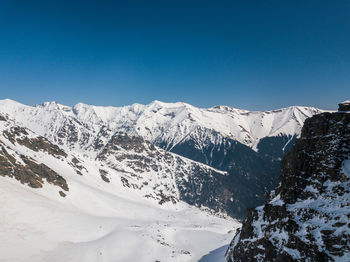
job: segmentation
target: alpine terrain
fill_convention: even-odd
[[[277,178],[280,159],[299,135],[305,118],[323,112],[317,108],[293,107],[271,111],[253,112],[222,106],[205,109],[200,109],[184,103],[164,103],[155,101],[148,105],[135,104],[123,107],[100,107],[81,104],[70,107],[51,102],[33,106],[27,106],[11,100],[0,100],[0,203],[1,214],[0,261],[197,261],[206,254],[227,244],[240,224],[236,219],[245,217],[245,209],[263,201],[265,193],[273,187]]]
[[[306,120],[300,137],[282,160],[279,184],[276,189],[271,192],[264,205],[250,210],[248,216],[232,241],[226,254],[228,262],[251,261],[350,261],[350,123],[350,100],[339,104],[339,111],[332,113],[327,112],[312,117]]]
[[[160,170],[167,175],[172,169],[172,185],[168,184],[169,190],[157,185],[157,189],[176,199],[175,192],[170,190],[178,185],[183,185],[176,188],[178,197],[190,204],[207,206],[217,211],[223,211],[229,215],[239,219],[246,217],[246,207],[253,207],[263,203],[266,193],[275,187],[279,172],[280,160],[299,134],[305,119],[323,111],[315,108],[303,107],[291,107],[272,111],[252,112],[225,106],[218,106],[206,109],[197,108],[185,103],[163,103],[156,100],[148,105],[135,104],[123,107],[100,107],[80,104],[70,107],[51,102],[31,107],[9,100],[1,100],[0,105],[0,112],[9,119],[13,120],[20,126],[28,129],[68,152],[74,153],[77,159],[99,160],[117,172],[121,170],[138,174],[134,182],[142,191],[149,187],[154,188],[159,182],[147,180],[155,173],[164,184]],[[191,167],[192,171],[181,162],[186,161]],[[130,152],[131,147],[137,147],[134,152]],[[178,179],[182,175],[185,179]],[[144,182],[149,184],[145,187]]]

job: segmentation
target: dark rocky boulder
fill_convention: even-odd
[[[290,152],[285,155],[281,164],[281,171],[278,187],[270,193],[264,205],[250,210],[246,219],[227,250],[226,257],[228,262],[251,261],[350,261],[350,124],[350,114],[344,110],[334,113],[325,113],[314,116],[305,122],[300,139],[296,141]]]

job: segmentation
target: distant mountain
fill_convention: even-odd
[[[154,188],[150,194],[159,202],[164,194],[166,199],[175,201],[182,200],[198,206],[204,205],[218,211],[223,211],[236,218],[244,218],[245,209],[263,203],[265,194],[276,185],[279,167],[279,161],[300,133],[304,121],[307,117],[323,112],[319,109],[304,107],[291,107],[273,111],[251,112],[224,106],[202,109],[183,103],[163,103],[156,100],[148,105],[135,104],[123,107],[98,107],[79,103],[73,107],[64,106],[52,101],[34,106],[27,106],[11,100],[1,100],[0,105],[0,113],[21,128],[25,128],[63,150],[68,155],[75,155],[79,162],[92,161],[106,165],[112,170],[125,173],[124,178],[129,181],[139,177],[134,183],[138,188]],[[82,168],[88,164],[81,164]],[[167,184],[163,188],[160,184]]]
[[[257,151],[260,140],[266,137],[274,137],[283,135],[288,136],[298,135],[306,118],[324,111],[313,107],[300,107],[296,106],[270,111],[248,111],[226,106],[217,106],[210,108],[198,108],[182,102],[174,103],[166,103],[155,101],[147,105],[136,104],[122,107],[109,107],[95,106],[79,103],[72,107],[61,105],[55,102],[47,102],[33,107],[24,105],[11,100],[0,100],[0,106],[3,112],[13,116],[22,112],[30,115],[30,119],[21,118],[22,122],[29,123],[39,119],[43,122],[47,123],[55,120],[56,127],[60,126],[61,121],[65,118],[72,118],[88,126],[104,125],[110,129],[141,136],[146,140],[156,143],[163,144],[166,150],[170,150],[177,145],[189,139],[197,140],[202,143],[207,139],[215,144],[218,134],[222,136],[239,142],[252,148]],[[54,130],[46,125],[44,129],[39,130],[51,134]],[[215,135],[211,136],[214,131]]]
[[[264,205],[250,210],[248,216],[244,221],[242,228],[235,236],[227,252],[227,258],[228,262],[251,261],[308,261],[312,262],[327,261],[350,261],[350,123],[350,102],[346,101],[340,105],[340,111],[332,113],[323,113],[312,117],[306,120],[300,137],[289,152],[284,156],[281,166],[281,173],[278,187],[271,192]]]

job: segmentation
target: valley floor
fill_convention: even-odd
[[[205,258],[212,249],[215,256],[217,250],[222,253],[223,246],[229,243],[240,224],[229,218],[219,218],[208,213],[180,202],[174,206],[161,206],[136,196],[132,199],[123,197],[81,184],[73,185],[79,189],[63,198],[51,192],[49,183],[43,189],[33,189],[23,185],[13,179],[0,177],[0,261],[16,262],[45,261],[57,262],[78,261],[90,262],[102,261],[125,262],[129,261],[162,262],[170,262],[174,261],[183,262],[212,261]]]

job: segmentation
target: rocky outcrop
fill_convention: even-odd
[[[236,234],[227,251],[226,256],[228,262],[250,261],[350,261],[350,139],[350,114],[345,112],[325,113],[307,119],[301,133],[301,138],[297,140],[290,152],[286,154],[281,163],[281,172],[278,187],[270,193],[264,205],[250,210],[241,230]]]
[[[341,103],[337,104],[339,105],[338,111],[350,111],[350,100],[346,100],[348,101],[345,101]]]
[[[53,170],[44,164],[35,162],[35,161],[27,156],[20,155],[18,160],[13,155],[9,154],[4,145],[0,142],[0,176],[12,177],[19,181],[23,184],[27,184],[29,186],[33,188],[40,188],[44,185],[44,180],[49,183],[59,187],[67,192],[69,189],[66,180],[61,176]],[[62,197],[62,190],[60,194]]]
[[[67,154],[61,149],[56,145],[55,145],[50,142],[45,138],[41,136],[35,137],[33,138],[29,137],[28,129],[27,131],[24,127],[15,126],[10,128],[8,129],[10,130],[4,130],[3,133],[6,138],[13,144],[17,143],[26,147],[36,152],[43,151],[44,151],[51,155],[59,158],[60,156],[65,157],[67,157]]]

